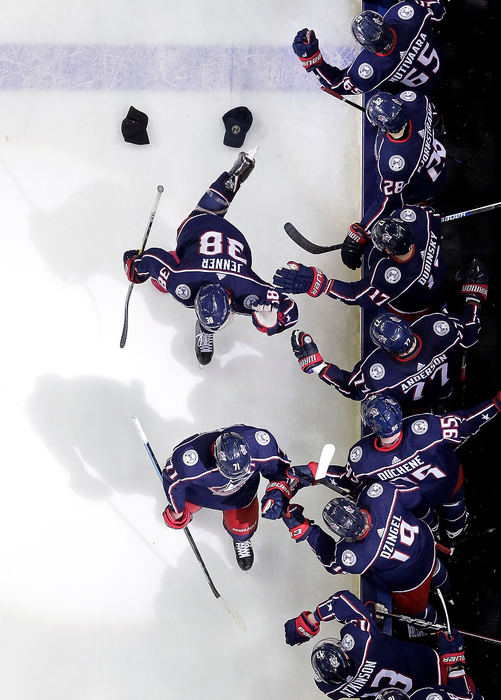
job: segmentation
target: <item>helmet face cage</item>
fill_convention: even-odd
[[[369,334],[371,339],[377,346],[393,354],[400,354],[408,351],[412,347],[414,340],[414,336],[410,325],[404,320],[390,313],[384,313],[379,315],[370,323]]]
[[[363,423],[379,436],[384,438],[391,437],[398,434],[402,428],[402,411],[399,403],[387,394],[379,394],[367,398],[362,402],[361,411]]]
[[[357,42],[362,46],[368,50],[375,53],[385,53],[390,50],[394,42],[394,36],[389,26],[384,21],[382,16],[377,12],[370,10],[365,10],[356,15],[352,21],[351,28],[352,34]]]
[[[223,286],[218,284],[208,283],[202,285],[199,289],[196,295],[194,304],[195,312],[202,328],[207,331],[212,332],[219,330],[227,324],[231,316],[231,301],[227,292]]]
[[[376,700],[410,700],[409,695],[405,692],[397,688],[386,688],[379,692],[375,699]]]
[[[328,638],[317,643],[312,651],[311,658],[311,663],[314,671],[315,677],[318,681],[328,683],[340,683],[346,681],[349,676],[353,674],[353,665],[351,660],[339,645],[339,640],[332,638]]]
[[[233,432],[224,432],[216,440],[214,448],[214,454],[217,466],[220,472],[227,478],[234,482],[242,481],[250,475],[250,467],[251,461],[249,447],[245,439],[237,433]]]
[[[380,92],[370,98],[366,106],[366,115],[371,124],[380,131],[386,133],[399,133],[408,123],[408,115],[404,104],[401,99],[388,93]]]
[[[404,255],[410,252],[414,243],[414,238],[408,226],[400,219],[388,217],[378,220],[371,231],[371,240],[373,244],[379,251],[394,255]]]
[[[341,538],[349,542],[355,541],[363,534],[367,527],[367,521],[361,509],[347,498],[343,497],[332,499],[324,508],[322,514],[323,520],[332,531]]]

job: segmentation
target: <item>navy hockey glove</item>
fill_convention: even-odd
[[[136,272],[134,263],[139,259],[140,261],[139,250],[131,250],[125,252],[123,256],[123,260],[125,272],[129,281],[136,284],[139,284],[146,281],[147,277],[140,278]]]
[[[307,520],[303,515],[303,506],[296,504],[290,504],[282,515],[282,519],[289,530],[292,538],[297,542],[306,539],[309,530],[314,521]]]
[[[315,485],[316,482],[315,477],[318,466],[318,462],[311,461],[306,465],[296,465],[292,466],[287,469],[287,475],[291,478],[297,480],[301,486],[310,486]]]
[[[288,620],[284,625],[286,643],[292,646],[306,642],[311,638],[317,635],[320,627],[320,623],[316,621],[312,624],[306,616],[311,615],[311,611],[303,611],[300,615],[295,618]]]
[[[182,513],[181,517],[176,519],[174,516],[178,514],[173,510],[171,506],[167,506],[163,513],[163,518],[166,525],[171,528],[176,529],[182,529],[187,526],[190,522],[192,518],[191,513],[185,509]]]
[[[304,28],[297,32],[292,45],[293,50],[300,60],[304,68],[309,72],[320,66],[323,60],[322,55],[319,48],[319,44],[314,31]]]
[[[359,223],[355,223],[350,226],[348,233],[343,242],[341,252],[341,257],[344,264],[349,268],[353,270],[360,268],[364,249],[369,241],[369,238],[364,228]]]
[[[292,332],[291,343],[293,351],[298,361],[300,368],[306,373],[310,373],[314,371],[319,372],[325,364],[312,337],[307,333],[296,330]]]
[[[273,284],[282,291],[295,294],[306,293],[312,297],[317,297],[325,291],[329,281],[320,269],[313,267],[309,267],[293,261],[289,261],[285,267],[276,270],[273,280]]]
[[[261,511],[262,517],[274,520],[280,518],[284,509],[288,506],[289,502],[293,495],[293,488],[287,481],[270,482],[261,501]]]
[[[447,673],[451,670],[465,666],[464,640],[462,634],[452,628],[450,637],[446,632],[440,631],[437,636],[438,645],[438,649],[440,657],[440,663]]]
[[[466,296],[465,302],[479,304],[487,299],[488,285],[488,276],[487,269],[483,262],[475,258],[470,263],[466,265],[457,272],[455,277],[457,281],[461,282],[460,293]]]

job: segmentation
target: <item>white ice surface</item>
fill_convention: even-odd
[[[249,238],[256,272],[270,281],[275,269],[291,259],[321,266],[329,276],[349,277],[337,253],[314,257],[300,251],[285,235],[282,224],[289,219],[320,244],[340,241],[360,213],[360,113],[320,92],[288,48],[297,29],[312,26],[334,54],[350,48],[349,22],[361,3],[320,0],[308,7],[298,0],[250,3],[156,0],[121,2],[26,0],[3,9],[0,43],[12,45],[12,64],[3,55],[0,109],[0,169],[2,260],[1,424],[2,474],[0,494],[0,676],[1,696],[10,700],[186,700],[196,698],[243,700],[322,697],[313,684],[309,659],[312,643],[291,649],[284,644],[283,623],[336,590],[358,584],[348,578],[328,576],[305,543],[295,545],[281,522],[262,521],[253,540],[257,562],[247,575],[239,570],[218,512],[198,512],[190,528],[219,591],[247,622],[243,633],[214,598],[183,534],[170,531],[162,523],[163,489],[129,419],[137,414],[161,463],[178,441],[193,433],[241,421],[269,428],[296,464],[317,458],[324,442],[335,442],[338,463],[358,436],[358,407],[314,378],[301,374],[290,350],[290,332],[268,339],[241,316],[217,336],[213,364],[200,370],[193,353],[194,315],[148,285],[135,288],[131,299],[129,336],[124,350],[119,348],[127,283],[122,270],[122,251],[140,245],[158,183],[165,187],[149,244],[173,248],[176,228],[214,178],[231,165],[238,151],[224,146],[221,116],[230,107],[247,104],[255,118],[244,147],[260,146],[255,171],[239,193],[227,217]],[[81,84],[72,86],[64,65],[34,66],[42,45],[163,45],[179,45],[181,89],[92,89]],[[300,328],[311,331],[325,357],[351,369],[359,354],[359,311],[325,299],[300,298]],[[246,85],[223,78],[228,65],[214,66],[214,90],[200,85],[182,61],[186,47],[256,48],[265,80]],[[150,146],[125,144],[119,126],[131,104],[149,114]],[[308,515],[319,521],[330,492],[319,487],[300,494]],[[280,90],[280,72],[295,72],[296,88]],[[270,47],[282,47],[290,63],[278,70]],[[23,85],[8,89],[12,74],[22,75]],[[44,79],[37,90],[34,67]],[[323,637],[337,631],[325,626]]]

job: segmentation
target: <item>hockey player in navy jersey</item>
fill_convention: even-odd
[[[246,239],[237,228],[224,219],[229,206],[240,186],[248,177],[254,168],[254,155],[241,152],[229,172],[223,172],[202,197],[197,206],[178,228],[176,250],[168,252],[160,248],[148,248],[140,257],[137,250],[127,251],[124,255],[125,271],[130,282],[141,283],[149,278],[159,291],[170,294],[183,305],[194,309],[197,317],[195,332],[195,351],[200,365],[206,365],[212,360],[214,349],[214,333],[224,327],[230,319],[232,312],[251,316],[254,327],[270,336],[293,326],[298,319],[296,303],[256,275],[252,269],[252,254]]]
[[[343,624],[340,631],[340,640],[333,638],[325,639],[316,644],[312,651],[311,658],[316,686],[332,700],[347,698],[374,698],[378,691],[391,685],[409,692],[424,685],[440,683],[442,679],[439,654],[432,648],[423,644],[399,640],[380,632],[368,608],[349,590],[341,590],[317,606],[313,612],[305,611],[285,623],[285,634],[287,645],[302,644],[319,633],[321,623],[337,620]]]
[[[329,529],[340,538],[338,542],[303,515],[303,506],[291,502],[281,516],[295,542],[306,540],[317,557],[329,573],[364,575],[373,585],[390,593],[395,611],[408,614],[421,616],[434,622],[437,618],[435,609],[428,599],[431,588],[439,588],[446,593],[449,587],[448,576],[444,566],[436,556],[435,541],[429,527],[411,512],[422,504],[419,488],[415,486],[397,488],[391,484],[373,483],[360,490],[355,502],[345,497],[334,498],[323,509],[322,516]]]
[[[370,239],[370,229],[380,218],[389,216],[392,211],[406,205],[430,202],[442,192],[446,183],[446,150],[436,137],[435,128],[439,115],[428,98],[413,91],[404,91],[395,96],[384,92],[376,93],[367,101],[366,114],[369,121],[377,130],[374,147],[377,175],[377,185],[376,196],[366,209],[360,223],[352,224],[343,243],[341,254],[344,264],[353,269],[360,267],[364,249]]]
[[[430,96],[436,89],[440,78],[442,58],[439,45],[433,33],[434,26],[445,16],[444,0],[406,0],[391,7],[383,17],[375,11],[365,10],[356,15],[352,21],[351,30],[355,39],[363,48],[354,61],[347,67],[343,69],[330,65],[324,60],[314,31],[304,28],[296,34],[292,47],[305,69],[315,75],[322,85],[341,94],[358,94],[376,89],[398,92],[404,89],[415,89]]]
[[[351,305],[382,310],[386,309],[399,316],[411,321],[433,310],[440,310],[445,304],[444,288],[447,277],[447,267],[440,252],[440,216],[431,207],[415,205],[395,210],[390,217],[379,219],[371,231],[370,239],[373,245],[368,257],[363,279],[356,282],[345,282],[335,279],[330,279],[319,269],[291,261],[288,266],[277,270],[273,279],[274,285],[283,292],[296,294],[305,293],[314,298],[323,294]]]
[[[166,525],[175,529],[181,529],[188,525],[194,512],[206,508],[223,511],[223,525],[233,540],[237,562],[244,571],[250,569],[255,559],[250,539],[258,527],[259,508],[256,495],[261,475],[270,480],[261,503],[263,518],[278,519],[293,494],[294,486],[287,478],[286,472],[290,462],[272,434],[265,429],[239,424],[230,427],[191,436],[176,446],[163,471],[163,485],[169,504],[163,514]]]
[[[302,370],[307,373],[316,373],[328,385],[333,386],[345,396],[359,401],[370,394],[386,392],[409,410],[415,411],[421,406],[426,407],[430,401],[448,398],[463,368],[464,352],[477,343],[480,327],[479,311],[481,303],[487,296],[488,278],[485,266],[475,258],[464,273],[460,291],[466,299],[462,315],[434,313],[421,317],[411,324],[388,312],[381,313],[372,320],[370,327],[370,336],[377,348],[364,359],[358,362],[351,372],[324,361],[311,335],[302,331],[294,331],[291,338],[292,348]]]

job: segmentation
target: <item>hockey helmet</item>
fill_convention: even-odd
[[[217,466],[220,472],[226,477],[232,481],[240,481],[246,478],[250,475],[250,466],[251,462],[249,446],[245,439],[236,432],[228,431],[219,435],[215,442],[214,449],[214,454]]]
[[[333,532],[341,538],[349,542],[354,542],[367,531],[368,525],[368,521],[367,514],[365,513],[347,497],[339,497],[331,500],[324,508],[322,512],[322,516],[324,521]]]
[[[390,50],[394,42],[394,35],[389,25],[385,23],[382,16],[377,12],[370,10],[364,10],[355,16],[352,21],[351,28],[352,34],[357,42],[362,46],[368,50],[375,53],[385,53]]]
[[[372,340],[377,346],[393,354],[401,354],[409,351],[412,347],[415,341],[415,337],[408,322],[386,311],[374,318],[370,324],[369,333]]]
[[[386,393],[368,396],[361,404],[361,415],[363,423],[380,437],[386,438],[395,436],[402,430],[402,411],[399,403]]]
[[[316,644],[312,651],[311,658],[311,662],[316,680],[327,683],[340,683],[345,682],[348,678],[354,674],[353,662],[346,653],[340,646],[340,642],[332,637],[321,641]]]
[[[389,687],[379,692],[375,699],[376,700],[410,700],[409,695],[405,692],[397,688],[391,688]],[[440,696],[436,695],[433,695],[434,700],[438,700]]]
[[[194,303],[195,312],[202,328],[207,331],[212,332],[219,330],[227,323],[230,318],[231,310],[231,302],[229,294],[222,285],[214,283],[206,283],[201,286],[196,295]]]
[[[403,102],[401,99],[389,93],[383,92],[378,92],[369,99],[366,105],[366,115],[370,123],[380,131],[386,133],[395,133],[399,132],[406,126],[409,121],[407,111]]]
[[[407,224],[398,218],[387,217],[378,220],[371,230],[371,240],[373,244],[379,251],[394,255],[404,255],[410,252],[414,243],[414,237]]]

